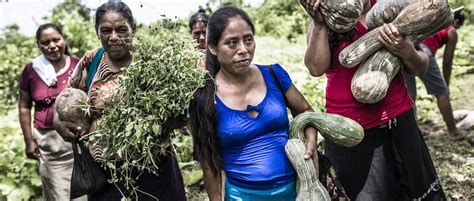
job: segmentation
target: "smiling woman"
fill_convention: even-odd
[[[72,73],[79,60],[68,55],[67,46],[61,29],[56,24],[44,24],[39,27],[36,34],[37,44],[42,53],[30,63],[26,65],[20,76],[19,83],[19,112],[20,122],[26,145],[26,154],[28,158],[34,159],[40,161],[39,165],[39,169],[42,179],[43,193],[46,200],[69,200],[69,190],[73,159],[71,144],[64,141],[53,128],[54,103],[57,97],[67,86],[67,80]],[[34,128],[31,128],[31,110],[33,103],[35,108],[33,124]]]

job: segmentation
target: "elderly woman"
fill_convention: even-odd
[[[110,95],[116,90],[116,83],[118,76],[122,73],[122,69],[128,67],[132,61],[131,51],[133,38],[136,31],[136,27],[132,13],[130,9],[125,3],[121,2],[112,1],[102,4],[97,10],[95,16],[95,26],[96,32],[102,44],[102,48],[97,48],[89,52],[84,56],[71,77],[70,82],[70,87],[81,89],[88,93],[88,104],[92,107],[91,116],[91,121],[93,125],[100,120],[102,110],[106,107],[114,104]],[[138,200],[149,200],[178,201],[186,199],[182,177],[174,154],[171,150],[164,155],[156,156],[156,162],[159,167],[159,171],[156,174],[148,172],[140,172],[133,168],[131,170],[133,178],[138,177],[135,184],[138,188],[134,193],[125,187],[123,179],[114,184],[107,184],[103,187],[99,191],[89,195],[89,200],[121,200],[123,196],[136,198]],[[94,131],[94,126],[92,126],[90,131],[85,131],[72,123],[59,120],[56,114],[55,121],[55,127],[65,139],[72,140],[76,135]],[[99,58],[99,62],[95,63],[92,62],[93,58]],[[117,164],[121,164],[118,157]]]
[[[36,37],[37,45],[42,54],[26,65],[20,76],[19,83],[19,117],[26,147],[26,154],[28,158],[39,160],[39,169],[42,180],[44,198],[47,200],[69,200],[69,195],[70,180],[72,171],[73,157],[71,144],[63,140],[53,127],[53,123],[54,105],[56,97],[67,87],[67,81],[72,73],[79,59],[69,56],[65,39],[61,29],[55,24],[48,23],[40,26],[36,32]],[[34,102],[35,109],[32,129],[31,125],[31,109]]]

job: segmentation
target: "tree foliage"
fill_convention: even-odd
[[[52,15],[49,19],[50,22],[60,25],[66,38],[70,53],[75,56],[80,57],[85,53],[85,51],[89,50],[100,45],[95,33],[92,19],[90,9],[80,3],[79,0],[66,0],[53,9]]]
[[[7,27],[3,30],[4,34],[0,39],[0,61],[0,83],[0,113],[3,114],[7,111],[8,107],[16,102],[18,94],[18,77],[22,70],[25,64],[27,64],[34,56],[39,54],[39,50],[36,46],[36,42],[34,38],[25,36],[18,32],[19,27],[15,25],[12,25]]]

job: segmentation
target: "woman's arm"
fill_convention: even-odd
[[[293,84],[287,91],[285,95],[288,101],[288,106],[297,114],[305,112],[312,112],[314,111],[304,97]],[[317,139],[317,130],[313,127],[309,126],[305,128],[305,138],[306,151],[304,157],[306,160],[312,157],[316,168],[319,173],[318,158],[317,149],[316,145]]]
[[[206,190],[210,201],[222,201],[224,192],[222,185],[222,178],[220,172],[216,175],[211,171],[212,170],[203,165],[201,165],[203,172],[203,179]]]
[[[305,55],[304,62],[309,71],[312,76],[321,76],[329,69],[330,65],[331,56],[329,43],[328,38],[328,31],[327,27],[322,19],[320,12],[318,11],[320,0],[315,0],[308,5],[305,0],[302,0],[301,3],[307,12],[312,18],[310,25],[308,26],[307,35],[307,47]]]
[[[87,68],[90,64],[94,54],[97,52],[99,48],[95,48],[95,49],[91,51],[87,51],[77,64],[72,74],[69,79],[68,83],[68,87],[84,90],[85,92],[85,82],[88,73]],[[89,130],[82,130],[87,128],[83,128],[71,122],[65,121],[60,120],[58,114],[55,109],[54,113],[53,126],[57,132],[61,135],[64,140],[69,142],[74,140],[78,134],[80,136]]]
[[[24,136],[25,146],[25,150],[27,157],[33,159],[38,160],[42,157],[39,151],[37,143],[35,141],[32,136],[31,120],[31,116],[32,98],[29,92],[20,89],[19,94],[19,115],[20,125]]]
[[[420,49],[415,49],[414,45],[407,37],[400,35],[397,29],[394,25],[390,23],[391,24],[384,24],[379,32],[380,34],[378,38],[381,43],[392,53],[397,56],[401,58],[407,72],[412,75],[420,75],[424,74],[427,70],[428,66],[428,58],[426,54]]]
[[[455,49],[457,42],[457,33],[455,29],[451,28],[448,32],[448,39],[443,56],[443,61],[442,65],[443,71],[443,76],[445,80],[447,85],[449,86],[450,81],[450,77],[452,69],[452,65],[454,56]]]

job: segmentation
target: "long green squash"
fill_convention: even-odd
[[[451,24],[454,19],[449,6],[445,0],[417,0],[416,2],[406,6],[392,23],[397,28],[401,35],[409,36],[412,41],[418,42],[426,38]],[[381,28],[377,28],[372,30],[341,51],[339,55],[339,60],[342,65],[349,68],[354,67],[363,61],[378,50],[384,46],[378,41],[377,37],[379,36],[378,31]]]
[[[363,139],[364,135],[363,128],[356,122],[348,118],[335,114],[311,112],[307,112],[298,115],[291,121],[289,131],[290,138],[285,146],[285,152],[290,161],[297,172],[299,188],[298,192],[297,201],[307,201],[318,200],[329,201],[331,199],[325,187],[320,182],[312,159],[305,160],[304,157],[306,147],[302,140],[304,140],[304,129],[308,126],[316,127],[318,130],[325,138],[343,146],[350,147],[357,145]]]
[[[330,201],[331,199],[325,187],[321,183],[318,178],[318,174],[315,167],[312,159],[305,160],[303,156],[304,156],[305,152],[305,146],[303,142],[299,139],[289,139],[285,147],[285,152],[288,158],[295,169],[297,173],[298,177],[298,182],[299,186],[298,193],[296,200],[299,201],[309,201],[313,200],[324,201]]]
[[[351,119],[340,115],[336,114],[313,112],[306,112],[300,114],[293,119],[290,124],[289,130],[290,138],[304,140],[304,129],[308,126],[312,126],[318,129],[319,133],[326,139],[331,141],[339,145],[347,147],[351,147],[355,146],[363,140],[364,134],[363,128],[358,123]]]

